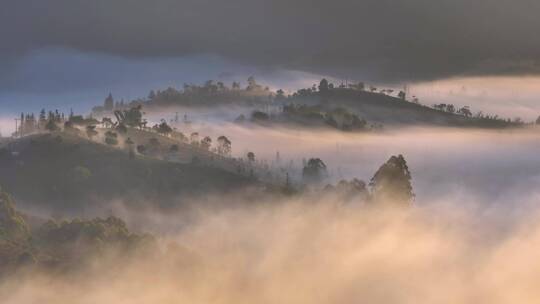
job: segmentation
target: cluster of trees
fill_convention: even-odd
[[[283,107],[283,113],[288,117],[294,119],[298,118],[299,119],[309,120],[317,122],[322,122],[327,125],[344,131],[363,130],[367,128],[367,122],[353,113],[343,108],[325,109],[320,106],[314,106],[290,104]]]
[[[144,128],[148,122],[143,118],[142,105],[137,105],[126,110],[114,110],[114,114],[117,120],[117,125],[122,125],[127,127],[140,128]]]
[[[98,124],[107,129],[111,129],[105,132],[105,143],[109,145],[119,145],[119,134],[124,135],[128,133],[128,128],[133,128],[146,129],[147,121],[143,118],[142,105],[137,105],[127,109],[119,110],[120,109],[114,110],[113,114],[115,115],[116,121],[108,117],[103,117],[101,121],[95,120],[93,124],[86,124],[86,135],[91,140],[100,133],[96,129]],[[154,125],[151,130],[166,136],[168,136],[173,130],[165,123]],[[129,146],[133,141],[129,138],[127,138],[125,143]]]
[[[335,128],[345,131],[362,130],[366,129],[367,124],[366,120],[360,118],[355,114],[343,108],[336,108],[332,110],[324,113],[325,121],[327,124]]]
[[[298,90],[292,94],[292,97],[309,97],[315,95],[319,95],[324,98],[328,97],[333,93],[339,92],[341,90],[345,90],[362,91],[387,95],[391,95],[396,91],[392,89],[379,89],[371,85],[367,86],[364,82],[353,82],[345,84],[336,85],[323,78],[318,85],[314,84],[309,88],[303,88]],[[406,100],[406,95],[405,91],[397,91],[397,97],[401,99]],[[415,98],[416,102],[417,100],[416,96]],[[279,97],[279,90],[278,95]]]
[[[94,125],[100,123],[91,116],[86,118],[80,115],[76,115],[71,111],[67,117],[62,111],[62,113],[57,110],[48,112],[43,108],[36,119],[34,113],[21,113],[20,118],[16,120],[18,124],[14,136],[23,136],[32,134],[37,132],[46,131],[52,132],[59,131],[63,128],[67,131],[77,132],[76,126],[81,126]]]
[[[120,101],[115,101],[114,97],[113,97],[112,93],[109,93],[109,94],[105,99],[102,106],[97,106],[92,109],[93,112],[98,113],[107,112],[111,112],[116,109],[123,109],[126,107],[132,106],[134,104],[130,105],[125,103],[123,99]],[[131,103],[136,103],[135,101]]]
[[[19,118],[20,124],[16,133],[21,136],[22,136],[26,134],[30,134],[33,133],[41,127],[42,128],[45,126],[46,122],[45,120],[41,121],[36,121],[36,120],[33,113],[29,114],[27,114],[21,113],[20,120]]]
[[[218,137],[216,141],[216,146],[212,150],[212,145],[213,141],[211,137],[206,136],[200,139],[198,132],[194,132],[190,134],[189,143],[194,146],[206,151],[210,151],[218,154],[224,156],[230,156],[232,149],[232,143],[227,137],[223,135]],[[181,135],[182,138],[186,136]]]
[[[351,180],[340,180],[335,186],[330,184],[325,187],[324,190],[325,193],[329,193],[337,196],[342,202],[359,201],[367,201],[370,197],[370,193],[365,182],[358,179],[354,178]]]
[[[210,151],[225,157],[229,157],[231,153],[231,141],[225,136],[218,137],[216,147],[212,148],[212,140],[208,135],[199,141],[198,137],[198,133],[195,132],[191,134],[191,142],[188,142],[187,138],[184,136],[182,141],[205,151]],[[172,144],[168,147],[161,144],[158,138],[153,137],[149,139],[146,144],[140,144],[136,146],[136,150],[138,153],[143,155],[160,156],[171,153],[176,153],[180,151],[180,146],[177,144]],[[129,137],[130,147],[134,144]]]
[[[22,214],[15,209],[15,204],[10,195],[0,189],[0,273],[5,273],[4,271],[35,264],[52,265],[67,265],[71,263],[81,263],[82,259],[92,257],[96,254],[102,253],[107,249],[113,248],[122,252],[127,252],[134,249],[155,248],[155,240],[151,235],[131,233],[123,220],[112,216],[105,219],[97,218],[90,220],[84,220],[76,219],[58,222],[50,219],[44,224],[37,227],[30,227]]]
[[[328,185],[324,188],[325,192],[330,193],[335,193],[348,198],[352,198],[359,195],[365,200],[379,203],[405,205],[409,204],[413,201],[415,196],[411,182],[412,178],[406,161],[401,154],[396,156],[391,156],[388,161],[381,166],[373,176],[368,185],[363,181],[356,179],[350,181],[342,180],[336,186]],[[312,158],[304,164],[302,175],[304,182],[309,184],[313,183],[318,184],[322,183],[328,177],[327,166],[320,158]]]
[[[19,136],[23,136],[27,135],[43,130],[55,131],[55,130],[59,129],[58,125],[62,124],[66,121],[64,113],[60,113],[58,110],[46,112],[43,108],[36,120],[34,113],[21,113],[20,118],[17,120],[19,124],[16,131],[14,135]]]
[[[239,82],[234,82],[229,86],[220,81],[207,80],[203,85],[184,84],[182,89],[171,87],[164,90],[150,91],[147,97],[134,100],[127,104],[122,101],[116,103],[111,93],[108,95],[102,106],[95,107],[92,111],[100,113],[107,112],[112,112],[145,104],[160,106],[179,104],[180,105],[195,105],[212,104],[218,102],[246,102],[249,104],[256,102],[267,102],[273,100],[284,101],[289,98],[310,97],[318,96],[324,100],[337,94],[344,94],[354,92],[364,92],[375,93],[385,95],[392,95],[403,100],[407,100],[406,92],[392,89],[379,89],[371,85],[367,85],[363,82],[353,82],[345,84],[336,85],[325,79],[309,88],[301,88],[291,95],[286,96],[285,92],[281,88],[275,92],[270,91],[269,87],[259,84],[254,77],[248,77],[246,86],[243,88]],[[412,101],[418,103],[418,100],[414,95]]]
[[[189,138],[181,132],[170,128],[164,120],[160,124],[155,126],[154,130],[161,135],[168,136],[180,143],[187,144],[202,150],[215,153],[225,157],[230,157],[232,150],[232,142],[227,137],[222,135],[217,138],[215,147],[212,147],[213,141],[210,136],[206,136],[201,139],[198,132],[192,132],[189,137]],[[160,156],[169,153],[174,153],[179,152],[180,148],[179,144],[173,144],[167,149],[166,147],[162,146],[158,138],[154,137],[149,139],[147,143],[137,145],[136,149],[139,154],[147,155]],[[128,137],[129,142],[125,141],[130,147],[135,143]]]
[[[352,91],[362,91],[392,96],[393,94],[399,99],[412,103],[419,104],[418,98],[414,95],[409,100],[405,90],[396,91],[392,89],[379,89],[373,86],[368,86],[363,83],[353,83],[346,85],[343,84],[336,86],[323,78],[318,85],[314,85],[310,88],[303,88],[294,93],[291,98],[311,98],[316,96],[320,97],[323,103],[329,98],[333,96],[341,96],[345,98],[353,98]],[[487,115],[480,112],[474,115],[468,106],[464,106],[459,108],[452,104],[440,103],[432,106],[432,108],[442,112],[460,115],[467,118],[474,118],[482,121],[478,121],[478,126],[504,127],[510,125],[522,125],[523,121],[519,118],[513,119],[514,120],[501,118],[496,115]]]
[[[177,131],[173,131],[172,137],[181,142],[186,143],[201,149],[205,151],[210,151],[219,154],[223,156],[230,156],[232,149],[232,143],[227,137],[223,135],[218,137],[216,143],[216,147],[212,148],[213,139],[209,136],[205,136],[201,140],[199,132],[192,132],[188,138],[181,132]]]
[[[442,103],[440,104],[434,104],[432,107],[437,110],[450,113],[454,113],[462,115],[468,118],[472,117],[472,113],[470,110],[469,106],[465,106],[461,108],[457,109],[453,104],[448,104]]]
[[[237,95],[243,92],[260,93],[266,92],[267,93],[270,91],[268,87],[264,87],[256,82],[255,78],[251,76],[247,80],[247,85],[244,89],[239,82],[232,82],[230,87],[220,81],[207,80],[203,85],[184,84],[183,89],[182,90],[178,90],[172,87],[170,87],[162,91],[150,91],[147,99],[149,102],[172,103],[200,97],[210,98],[222,95]]]
[[[241,97],[268,96],[272,94],[269,87],[261,85],[252,76],[247,79],[247,84],[244,88],[239,82],[232,82],[229,87],[223,82],[219,81],[209,80],[202,85],[184,84],[182,89],[177,89],[173,87],[169,87],[164,90],[150,91],[146,98],[135,99],[128,103],[124,103],[124,101],[116,102],[110,93],[104,101],[102,106],[97,106],[92,109],[94,113],[112,112],[116,110],[123,110],[127,108],[132,108],[139,105],[148,104],[150,105],[187,104],[194,102],[199,103],[213,102],[222,99],[227,100]]]
[[[323,94],[328,92],[329,91],[337,88],[342,89],[348,88],[357,90],[364,91],[366,87],[364,83],[362,82],[348,84],[346,85],[342,83],[338,86],[334,85],[334,84],[329,82],[327,79],[324,78],[320,81],[318,86],[314,84],[311,88],[303,89],[304,94],[305,93],[310,92],[317,92],[317,88],[319,92]]]
[[[185,136],[182,132],[174,131],[173,133],[173,137],[182,142],[190,144],[205,151],[210,151],[219,154],[223,156],[230,156],[232,149],[232,144],[230,140],[224,135],[218,137],[216,141],[216,147],[212,150],[212,139],[210,136],[206,136],[200,139],[199,132],[192,132],[189,136],[189,138]]]
[[[5,240],[9,240],[19,242],[27,241],[30,236],[30,230],[23,218],[22,214],[21,214],[16,210],[12,199],[10,195],[5,192],[0,188],[0,241]]]
[[[497,115],[484,114],[482,111],[480,111],[473,115],[469,107],[470,106],[465,106],[458,108],[451,104],[439,103],[441,104],[436,104],[432,105],[433,108],[439,111],[455,114],[461,115],[467,118],[472,118],[482,120],[500,122],[510,124],[521,125],[525,123],[518,117],[512,120],[508,118],[507,119],[500,117]]]
[[[168,125],[164,119],[162,119],[160,123],[153,126],[152,129],[153,130],[158,133],[164,136],[168,136],[173,132],[173,128]]]
[[[147,122],[144,118],[141,105],[137,105],[130,108],[119,110],[114,110],[115,120],[104,116],[101,121],[96,120],[91,117],[87,118],[70,113],[67,120],[64,114],[57,112],[49,112],[49,118],[44,118],[41,122],[41,117],[46,117],[44,114],[40,115],[40,123],[46,131],[54,132],[63,130],[70,133],[80,135],[81,131],[85,131],[86,136],[92,141],[98,135],[97,126],[100,125],[106,129],[104,133],[104,143],[111,146],[117,146],[123,140],[130,153],[130,157],[134,157],[135,148],[135,143],[131,137],[124,138],[130,128],[137,128],[150,132],[154,132],[177,141],[190,144],[206,151],[210,151],[223,156],[230,156],[232,143],[226,136],[217,137],[216,146],[212,149],[212,140],[208,135],[200,141],[198,132],[192,132],[189,139],[181,132],[170,126],[164,119],[150,128],[146,128]],[[157,156],[166,153],[179,151],[179,146],[175,143],[166,151],[160,147],[159,139],[153,138],[147,143],[138,145],[136,150],[141,154],[151,154]],[[25,116],[21,128],[29,130],[33,124],[32,114]]]

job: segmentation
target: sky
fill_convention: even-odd
[[[172,85],[180,87],[185,82],[198,83],[210,78],[228,81],[244,79],[251,74],[273,87],[294,89],[321,78],[360,80],[370,83],[398,87],[407,84],[420,99],[428,103],[453,101],[500,115],[533,118],[540,109],[535,100],[540,82],[540,42],[536,30],[540,25],[536,12],[540,9],[540,2],[531,0],[406,0],[400,1],[378,0],[339,0],[333,1],[309,0],[233,0],[227,1],[205,0],[103,0],[89,1],[55,0],[6,0],[0,14],[0,103],[4,112],[12,112],[46,105],[84,110],[101,101],[110,91],[120,98],[133,98],[146,95],[149,89]]]

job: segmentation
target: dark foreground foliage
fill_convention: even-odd
[[[58,222],[51,220],[31,229],[22,215],[15,208],[13,200],[9,195],[0,189],[0,274],[10,272],[22,267],[43,267],[64,268],[84,265],[86,261],[112,251],[118,254],[128,254],[139,250],[155,248],[155,242],[153,236],[131,233],[123,220],[112,216],[105,219],[97,218],[90,220],[82,220],[78,219]]]

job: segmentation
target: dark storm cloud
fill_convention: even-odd
[[[303,70],[312,72],[387,81],[432,79],[465,74],[484,75],[536,73],[540,71],[540,36],[535,32],[540,26],[540,2],[533,0],[337,0],[333,1],[311,0],[230,0],[226,1],[206,0],[92,0],[7,0],[0,12],[0,33],[2,58],[10,58],[41,47],[66,47],[88,52],[100,52],[129,57],[179,56],[206,53],[214,53],[241,63]]]

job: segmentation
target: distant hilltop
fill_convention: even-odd
[[[136,99],[126,103],[124,100],[115,101],[111,93],[108,95],[102,106],[97,106],[93,108],[93,112],[97,114],[139,105],[143,105],[147,108],[178,106],[208,106],[232,103],[254,103],[267,102],[276,97],[276,92],[271,91],[269,87],[258,84],[252,76],[247,79],[247,86],[243,87],[240,82],[232,82],[231,86],[227,86],[223,82],[210,80],[206,81],[203,85],[184,84],[182,89],[178,89],[170,87],[164,90],[151,90],[147,97]]]
[[[112,94],[107,95],[102,105],[93,108],[92,113],[96,115],[107,115],[117,110],[124,110],[137,106],[144,106],[147,111],[160,110],[177,107],[193,107],[208,108],[234,104],[245,108],[251,112],[255,111],[264,113],[271,106],[277,107],[282,111],[287,108],[310,108],[310,114],[318,115],[313,111],[320,111],[319,115],[324,115],[335,111],[348,112],[367,124],[373,126],[414,125],[492,128],[520,127],[526,124],[519,118],[511,119],[488,114],[465,106],[460,107],[444,102],[431,105],[424,105],[417,96],[408,96],[407,90],[397,90],[386,88],[379,88],[360,82],[336,85],[324,79],[308,88],[302,88],[292,93],[287,93],[281,89],[274,91],[267,86],[259,84],[253,77],[249,77],[245,87],[238,82],[234,82],[229,86],[219,81],[208,80],[202,85],[184,84],[182,90],[171,87],[164,90],[150,91],[147,97],[133,100],[128,102],[115,100]],[[289,122],[281,116],[278,122]],[[302,123],[306,123],[306,119],[301,119]]]

